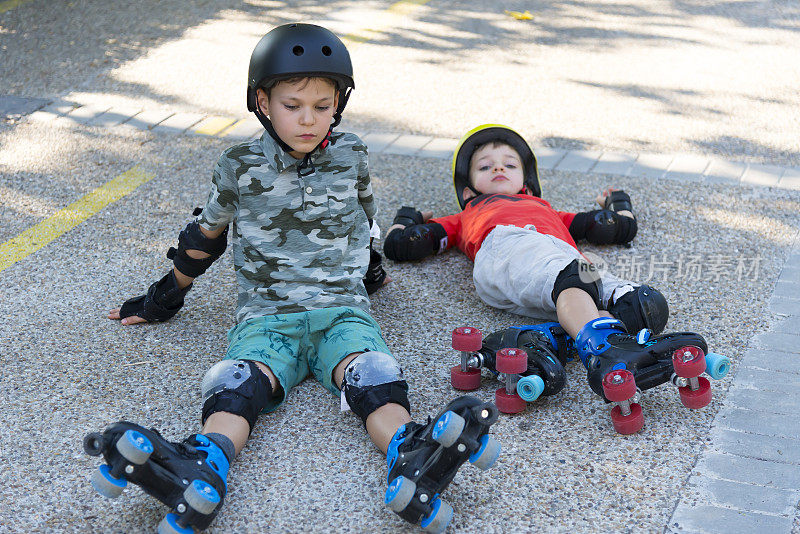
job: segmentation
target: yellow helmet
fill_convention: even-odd
[[[460,209],[464,209],[466,202],[463,197],[464,188],[469,187],[469,166],[471,158],[476,148],[488,142],[497,141],[507,144],[516,150],[520,156],[524,169],[524,191],[539,198],[541,194],[536,158],[531,148],[520,134],[505,125],[497,124],[484,124],[470,130],[463,136],[455,150],[452,162],[452,173],[456,199]]]

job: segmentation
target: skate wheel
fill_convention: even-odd
[[[686,346],[678,349],[674,352],[672,358],[674,370],[677,375],[681,377],[688,378],[696,377],[703,373],[706,369],[705,353],[699,348],[694,346]]]
[[[730,368],[730,360],[725,356],[714,353],[708,353],[705,357],[706,366],[705,371],[712,379],[719,380],[726,376]]]
[[[149,439],[141,433],[128,428],[116,443],[116,447],[121,456],[133,464],[140,465],[145,463],[154,449]]]
[[[496,370],[501,373],[510,374],[521,374],[527,370],[527,353],[523,349],[515,348],[506,348],[499,350],[496,354]]]
[[[193,509],[201,514],[206,515],[214,511],[221,499],[219,494],[215,488],[206,482],[201,480],[194,480],[185,490],[183,496],[189,506]]]
[[[470,368],[465,372],[461,370],[461,366],[459,365],[451,367],[451,383],[454,389],[465,391],[471,391],[479,388],[481,380],[481,373],[479,369]]]
[[[499,456],[501,449],[499,442],[494,438],[488,434],[481,437],[479,441],[480,445],[479,449],[469,457],[469,461],[476,467],[482,470],[487,470],[493,466]]]
[[[104,497],[111,499],[118,498],[128,483],[124,478],[117,479],[110,474],[110,469],[108,465],[103,464],[98,467],[93,474],[90,480],[92,485],[97,492]]]
[[[454,514],[453,509],[448,503],[438,498],[433,501],[433,509],[429,516],[422,519],[420,525],[425,532],[436,534],[444,532],[452,519]]]
[[[482,334],[478,329],[471,327],[457,327],[452,332],[452,346],[455,350],[467,352],[474,352],[481,349],[482,341]]]
[[[525,410],[527,405],[525,401],[519,395],[515,394],[509,395],[504,388],[498,388],[495,393],[495,403],[499,411],[503,413],[510,414],[519,413]]]
[[[416,491],[416,483],[404,476],[397,476],[389,485],[385,494],[385,504],[388,508],[397,513],[403,512],[413,498]]]
[[[636,433],[643,427],[644,419],[640,404],[634,403],[630,404],[631,414],[626,416],[622,415],[620,406],[613,406],[611,413],[611,417],[614,428],[617,433],[625,435]]]
[[[527,402],[533,402],[541,395],[544,390],[545,385],[543,379],[537,374],[521,377],[517,384],[517,392],[520,397]]]
[[[636,386],[634,377],[632,373],[625,369],[619,369],[611,371],[605,375],[602,381],[602,387],[605,398],[612,402],[620,402],[632,398],[636,392]]]
[[[84,438],[83,443],[84,450],[88,455],[95,456],[99,456],[102,452],[102,434],[95,432],[87,434]]]
[[[449,447],[453,445],[461,435],[466,423],[463,417],[451,411],[447,411],[438,419],[431,433],[431,438],[445,447]]]
[[[679,390],[681,401],[687,408],[696,409],[706,406],[711,400],[712,395],[709,381],[704,377],[696,377],[699,383],[699,387],[697,390],[693,390],[689,387],[680,387]]]
[[[178,516],[173,513],[168,513],[159,524],[157,530],[158,534],[194,534],[194,529],[191,527],[181,527],[178,523]]]

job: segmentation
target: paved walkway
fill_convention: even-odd
[[[800,402],[800,240],[797,240],[777,282],[770,304],[771,311],[779,317],[769,332],[755,336],[751,341],[722,407],[714,420],[707,446],[691,473],[683,497],[665,528],[665,532],[753,532],[790,533],[799,531],[798,501],[800,497],[800,416],[796,413]],[[688,182],[712,182],[800,189],[800,168],[748,164],[690,155],[640,154],[614,154],[601,152],[569,151],[538,146],[536,151],[541,169],[681,180]],[[157,111],[118,109],[108,106],[77,106],[69,102],[16,102],[8,104],[9,108],[21,110],[20,115],[31,114],[23,120],[44,121],[66,121],[92,126],[146,129],[165,134],[209,135],[233,140],[251,138],[261,133],[261,126],[254,120]],[[449,159],[458,140],[385,132],[359,132],[374,153]]]
[[[539,146],[534,148],[540,170],[552,170],[679,180],[690,182],[722,183],[755,185],[800,190],[800,167],[787,167],[740,162],[690,154],[663,154],[645,153],[633,154],[577,150],[565,150]],[[234,141],[248,139],[261,134],[263,129],[256,119],[214,116],[165,110],[119,109],[100,103],[84,107],[68,101],[57,101],[48,104],[32,114],[30,120],[62,120],[97,127],[127,127],[167,134],[185,134],[216,136]],[[459,140],[379,131],[351,131],[360,135],[370,147],[370,153],[380,153],[450,159]],[[19,103],[20,109],[25,109],[25,103]]]

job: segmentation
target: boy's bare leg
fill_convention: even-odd
[[[368,416],[366,422],[366,429],[368,434],[375,445],[385,454],[387,453],[389,444],[399,427],[411,421],[410,415],[404,407],[398,404],[392,403],[382,406]],[[336,366],[333,373],[334,383],[340,385],[344,378],[344,372],[347,365],[351,361],[361,353],[354,353],[349,355]]]
[[[205,423],[201,432],[204,434],[212,433],[216,433],[224,435],[230,439],[234,446],[236,456],[243,449],[249,436],[250,431],[250,427],[247,421],[244,417],[234,414],[226,412],[216,412],[209,416]],[[270,382],[273,393],[277,390],[279,382],[268,366],[258,362],[254,362],[259,369],[267,376]]]
[[[575,339],[579,331],[589,322],[600,317],[612,317],[611,314],[604,310],[598,310],[597,306],[589,294],[583,290],[578,288],[568,288],[559,294],[556,304],[556,310],[559,323],[570,336]]]

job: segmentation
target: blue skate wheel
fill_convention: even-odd
[[[527,402],[533,402],[541,395],[544,390],[545,385],[543,379],[538,375],[529,375],[520,379],[517,384],[517,392],[520,397]]]
[[[157,530],[158,534],[194,534],[194,529],[191,527],[181,527],[178,523],[178,516],[173,513],[168,513],[159,524]]]
[[[476,467],[482,470],[490,469],[494,465],[500,454],[501,446],[497,440],[488,434],[481,437],[479,441],[480,445],[479,449],[469,457],[469,461]]]
[[[404,476],[398,476],[389,485],[385,494],[385,503],[388,508],[397,513],[402,512],[409,504],[413,498],[416,491],[416,483]]]
[[[215,488],[206,482],[201,480],[194,480],[185,490],[183,496],[189,506],[193,509],[201,514],[206,515],[214,511],[221,499],[219,494]]]
[[[445,447],[450,447],[455,443],[461,434],[465,426],[465,422],[464,418],[452,411],[447,411],[438,419],[431,434],[432,439],[438,442]]]
[[[709,353],[705,355],[706,367],[706,373],[713,379],[718,380],[726,376],[730,368],[730,361],[728,357],[714,353]]]
[[[424,518],[420,524],[424,531],[433,534],[439,534],[444,532],[452,519],[454,514],[453,509],[448,503],[438,498],[433,503],[433,509],[430,515]]]
[[[110,469],[108,465],[103,464],[98,467],[93,474],[90,480],[92,485],[99,494],[107,498],[111,499],[118,498],[128,483],[124,478],[117,479],[110,474]]]
[[[148,438],[141,433],[132,429],[128,429],[116,443],[116,447],[120,454],[127,460],[133,464],[140,465],[145,463],[152,453],[154,449],[152,444]]]

